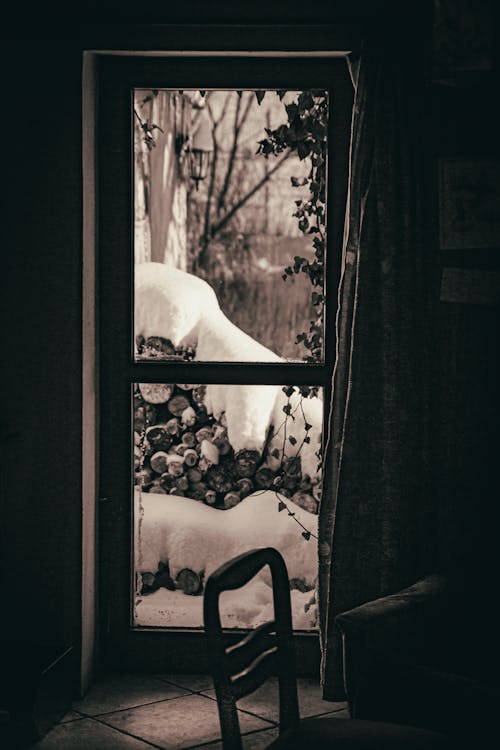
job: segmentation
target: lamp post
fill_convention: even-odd
[[[196,183],[196,190],[198,190],[200,180],[206,179],[210,158],[210,154],[213,150],[213,142],[210,124],[207,116],[205,112],[201,109],[197,127],[192,137],[191,143],[188,147],[190,170],[190,176]]]

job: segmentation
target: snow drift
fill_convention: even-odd
[[[159,336],[171,340],[175,346],[194,346],[196,350],[195,360],[218,362],[284,362],[285,360],[256,341],[232,323],[221,310],[215,293],[208,283],[192,274],[159,263],[149,262],[135,265],[135,334],[144,338]],[[284,416],[282,409],[287,400],[279,386],[254,386],[208,385],[205,404],[209,413],[218,419],[223,412],[226,416],[229,441],[236,452],[242,449],[262,451],[268,427],[272,423],[276,428],[282,423]],[[302,447],[303,471],[313,478],[318,477],[316,452],[321,445],[322,405],[320,398],[303,399],[303,410],[312,429],[309,434],[311,441]],[[292,397],[292,408],[295,413],[295,421],[290,420],[289,434],[301,441],[304,435],[304,421],[302,409],[297,409],[299,397],[297,393]],[[282,437],[277,437],[272,445],[279,448],[282,444]]]
[[[136,569],[137,573],[156,572],[160,562],[168,562],[171,575],[174,579],[182,569],[189,568],[198,573],[204,572],[205,579],[222,564],[233,557],[256,547],[271,546],[279,549],[285,560],[290,578],[298,578],[313,588],[317,574],[317,550],[314,540],[305,541],[302,535],[302,528],[284,511],[278,512],[279,495],[273,491],[267,490],[250,495],[235,507],[224,511],[218,510],[192,499],[171,495],[136,492],[136,517],[141,521],[136,526]],[[301,508],[288,499],[283,498],[296,517],[309,530],[316,535],[318,517]]]

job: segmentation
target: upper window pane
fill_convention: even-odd
[[[133,90],[134,155],[135,359],[163,359],[229,362],[323,362],[324,260],[326,241],[326,182],[328,97],[326,91]]]

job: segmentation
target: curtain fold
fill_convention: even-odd
[[[366,40],[358,62],[350,66],[355,92],[352,122],[349,187],[337,324],[337,352],[325,460],[324,494],[319,519],[319,608],[324,698],[342,698],[341,644],[333,622],[337,614],[365,601],[394,592],[432,569],[434,552],[433,533],[434,510],[431,483],[431,419],[433,330],[439,285],[439,264],[432,242],[426,241],[423,199],[424,172],[422,67],[416,55],[378,39]]]

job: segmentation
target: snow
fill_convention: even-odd
[[[203,596],[188,596],[180,591],[172,591],[162,588],[153,593],[138,597],[135,610],[135,626],[144,627],[175,627],[198,628],[203,627]],[[272,590],[264,581],[256,579],[250,582],[244,587],[235,591],[224,592],[220,598],[221,620],[224,628],[245,628],[256,627],[262,623],[273,618]],[[314,591],[304,592],[292,589],[291,594],[292,619],[294,630],[313,630],[317,628],[317,608],[315,603],[309,604],[314,596]]]
[[[152,336],[159,336],[169,339],[176,346],[182,344],[196,345],[198,336],[198,323],[204,315],[217,314],[220,310],[215,292],[205,281],[193,275],[161,263],[147,262],[135,265],[135,334],[148,338]]]
[[[317,551],[314,539],[307,541],[302,537],[302,528],[284,511],[278,512],[279,494],[268,490],[253,493],[233,508],[222,511],[192,499],[173,495],[136,492],[135,527],[135,573],[156,572],[160,562],[168,562],[172,579],[185,567],[204,574],[205,579],[223,563],[246,550],[264,546],[275,547],[283,554],[290,579],[296,578],[313,588],[317,578]],[[140,263],[135,268],[135,333],[145,337],[160,336],[170,340],[175,346],[188,345],[196,348],[195,360],[218,362],[282,362],[286,361],[253,339],[232,323],[221,311],[215,292],[208,283],[193,275],[159,263]],[[288,400],[280,385],[231,385],[209,384],[204,401],[208,412],[227,425],[228,439],[235,452],[244,449],[262,452],[269,426],[273,424],[275,433],[268,450],[284,448],[284,406],[289,402],[294,419],[286,419],[285,455],[294,456],[300,446],[302,475],[308,474],[315,485],[320,478],[316,453],[321,445],[323,406],[320,398],[301,399],[297,390]],[[189,596],[178,590],[172,591],[163,588],[146,596],[137,596],[134,616],[136,626],[202,627],[202,596]],[[222,600],[224,627],[252,627],[272,617],[272,596],[269,573],[263,571],[246,588],[246,592],[230,592]],[[316,621],[316,606],[310,604],[314,591],[291,590],[294,629],[313,629]],[[316,534],[318,518],[286,498],[282,498],[307,530]],[[312,425],[308,433],[311,442],[303,444],[305,421]],[[267,463],[276,470],[281,460],[269,456]],[[193,418],[188,408],[181,418],[187,423]],[[296,441],[294,446],[288,439],[291,435]]]
[[[135,265],[135,336],[141,335],[145,337],[158,336],[171,340],[174,345],[187,344],[197,347],[196,360],[201,361],[248,361],[267,362],[284,360],[234,325],[221,311],[215,292],[207,282],[194,275],[161,263],[148,262]]]
[[[224,385],[216,384],[207,386],[205,402],[208,413],[219,419],[222,412],[226,415],[228,439],[235,452],[243,449],[256,450],[262,452],[276,398],[281,386],[267,385]]]
[[[157,336],[170,339],[175,346],[182,344],[196,346],[196,361],[229,362],[284,362],[285,360],[253,339],[232,323],[221,311],[214,291],[207,282],[193,275],[159,263],[139,263],[135,270],[135,333],[144,337]],[[276,429],[282,423],[284,415],[281,407],[287,403],[280,386],[264,385],[228,385],[212,384],[207,387],[205,402],[208,412],[218,419],[222,413],[226,414],[229,441],[235,451],[246,449],[262,451],[269,425],[273,423]],[[304,445],[301,453],[304,472],[312,478],[318,477],[316,452],[320,446],[323,414],[322,403],[318,398],[303,400],[302,406],[307,419],[314,427],[309,434],[312,442]],[[302,442],[304,419],[295,393],[290,400],[296,419],[288,420],[287,431]],[[277,436],[272,447],[282,448],[282,437]]]
[[[285,559],[290,579],[299,578],[309,586],[314,586],[317,574],[317,550],[314,540],[305,541],[302,535],[302,528],[284,511],[278,512],[279,495],[271,490],[251,494],[230,510],[219,510],[192,499],[173,495],[136,492],[136,518],[141,519],[135,528],[140,530],[136,542],[136,572],[157,572],[159,562],[168,562],[172,579],[185,567],[199,573],[204,571],[205,579],[224,562],[245,551],[258,547],[272,546],[278,549]],[[316,533],[318,517],[283,498],[298,520],[312,533]],[[266,578],[267,574],[263,572],[259,576]]]
[[[283,554],[290,579],[297,577],[313,589],[316,582],[317,570],[317,552],[314,538],[307,541],[301,536],[302,530],[286,511],[278,512],[278,499],[275,492],[266,491],[249,496],[232,509],[221,511],[193,500],[172,495],[161,495],[136,491],[136,538],[135,543],[136,573],[156,572],[160,561],[168,561],[172,578],[181,570],[187,567],[197,572],[204,571],[205,579],[222,564],[242,552],[261,546],[274,546]],[[171,591],[163,588],[147,595],[137,595],[134,610],[134,625],[146,627],[203,627],[202,596],[189,596],[179,590]],[[271,581],[269,571],[265,569],[248,584],[238,591],[225,593],[221,598],[222,623],[224,627],[253,627],[273,617]],[[293,625],[296,630],[311,630],[317,626],[317,610],[314,600],[314,590],[304,592],[294,589],[291,593]],[[317,529],[317,517],[287,500],[287,505],[306,528],[315,533]]]

